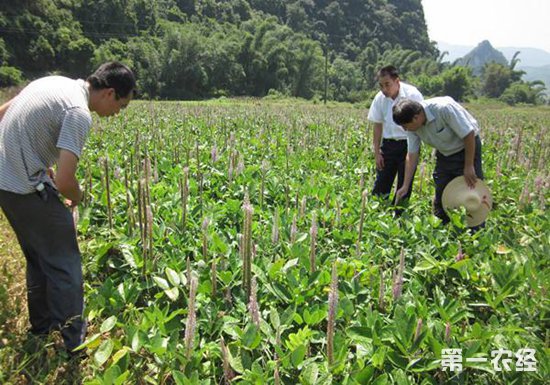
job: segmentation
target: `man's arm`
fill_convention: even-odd
[[[13,99],[12,99],[10,100],[2,105],[1,107],[0,105],[0,122],[11,104]]]
[[[465,152],[464,167],[464,177],[468,186],[474,189],[477,179],[474,166],[475,150],[475,132],[471,131],[464,139]]]
[[[78,163],[78,159],[76,155],[67,150],[61,149],[60,152],[60,156],[57,165],[57,173],[55,177],[55,182],[59,192],[66,198],[71,201],[70,206],[73,207],[77,206],[80,202],[82,198],[82,192],[79,184],[76,178],[76,171]]]
[[[406,157],[405,172],[404,179],[402,187],[396,192],[395,197],[396,204],[408,193],[409,185],[410,185],[419,160],[419,153],[414,153],[408,152]]]
[[[381,150],[380,150],[382,138],[383,130],[383,123],[374,123],[373,136],[373,148],[376,164],[377,169],[381,171],[384,167],[384,161]]]

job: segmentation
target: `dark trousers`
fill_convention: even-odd
[[[396,175],[397,175],[397,190],[403,185],[405,170],[405,166],[407,151],[407,140],[399,140],[383,139],[381,147],[382,154],[384,161],[384,168],[381,170],[377,170],[376,178],[372,192],[373,195],[388,198],[391,194]],[[410,197],[412,190],[412,178],[407,195],[403,199],[407,199]],[[392,198],[392,203],[395,203],[395,197]]]
[[[52,330],[60,330],[67,349],[72,350],[83,342],[86,324],[82,317],[83,311],[83,283],[81,261],[72,215],[60,200],[52,187],[47,186],[40,197],[38,193],[18,194],[0,190],[0,204],[17,237],[27,262],[26,277],[29,316],[32,334],[46,334]]]
[[[464,175],[464,167],[465,151],[464,150],[446,157],[438,151],[436,153],[436,164],[433,177],[435,183],[434,214],[441,219],[444,223],[448,223],[450,219],[444,210],[441,201],[444,188],[456,177]],[[484,179],[482,168],[482,145],[479,136],[476,136],[475,141],[475,150],[474,167],[476,175],[479,179]]]

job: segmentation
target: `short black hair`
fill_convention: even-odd
[[[396,67],[392,65],[388,65],[381,68],[377,73],[377,80],[385,76],[389,76],[393,79],[395,79],[399,77],[399,73]]]
[[[114,88],[117,98],[126,98],[131,93],[136,94],[136,80],[134,74],[130,68],[119,62],[113,61],[104,63],[91,75],[87,78],[87,82],[91,85],[92,89],[99,90],[109,88]]]
[[[412,122],[413,118],[417,115],[423,111],[423,106],[419,102],[409,99],[400,99],[392,108],[393,119],[395,123],[402,126],[403,125]]]

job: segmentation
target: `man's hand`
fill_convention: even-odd
[[[65,199],[64,204],[65,202],[65,205],[71,209],[72,209],[76,208],[82,199],[81,197],[78,201],[73,201],[69,199]]]
[[[384,167],[385,165],[384,161],[383,154],[380,150],[379,152],[375,153],[375,157],[376,165],[377,170],[381,171]]]
[[[403,185],[401,188],[396,191],[395,196],[395,204],[397,205],[403,198],[408,192],[408,186]]]
[[[475,183],[476,185],[477,178],[474,167],[472,166],[468,166],[464,168],[464,176],[466,183],[471,189],[475,188]]]
[[[395,196],[395,206],[406,196],[409,191],[409,186],[412,186],[412,182],[413,176],[417,166],[419,157],[419,153],[414,153],[408,152],[406,157],[405,166],[405,172],[403,184],[401,188],[396,191]]]
[[[55,173],[53,169],[54,168],[49,167],[46,171],[46,173],[51,180],[55,183]]]

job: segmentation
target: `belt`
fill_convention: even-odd
[[[408,140],[406,138],[404,139],[388,138],[383,138],[383,141],[387,141],[396,142],[404,141]]]

